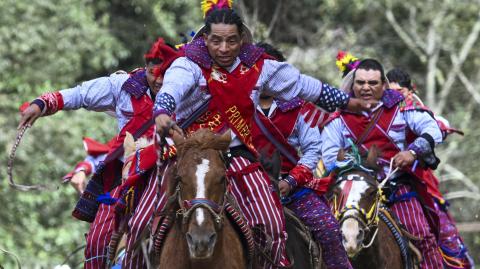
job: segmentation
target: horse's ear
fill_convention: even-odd
[[[123,144],[125,155],[129,155],[135,151],[136,150],[136,146],[135,143],[134,138],[131,133],[127,132],[126,131],[126,135]]]
[[[367,158],[365,163],[367,167],[375,169],[375,170],[379,168],[378,164],[377,163],[378,157],[380,153],[380,152],[379,148],[375,145],[374,145],[369,149],[368,153]]]
[[[337,161],[341,161],[345,160],[345,151],[342,147],[341,150],[340,148],[337,154]]]
[[[215,150],[216,149],[224,151],[228,150],[229,146],[231,142],[231,131],[229,128],[227,131],[220,136],[218,137],[217,142],[215,146]]]
[[[178,146],[179,145],[185,141],[185,138],[183,134],[178,132],[178,131],[173,130],[173,132],[171,132],[171,137],[174,142],[174,144]]]

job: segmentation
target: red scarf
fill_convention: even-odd
[[[396,115],[400,110],[398,105],[397,105],[390,108],[382,107],[380,113],[381,113],[377,121],[369,131],[365,135],[364,131],[367,127],[371,119],[372,118],[361,115],[345,112],[340,113],[340,117],[348,129],[356,145],[361,135],[364,135],[365,138],[359,145],[362,149],[367,150],[372,146],[375,145],[382,151],[382,158],[384,162],[389,163],[390,161],[400,150],[388,135],[391,126]],[[417,166],[414,172],[411,168],[407,168],[407,172],[419,179],[423,183],[426,185],[428,194],[438,198],[442,197],[438,187],[438,181],[429,168],[424,168]],[[425,196],[422,192],[421,196]]]
[[[251,95],[260,75],[265,60],[261,56],[251,68],[241,62],[234,71],[230,73],[222,68],[213,66],[210,68],[201,67],[204,76],[207,81],[208,89],[212,97],[208,110],[188,129],[189,133],[201,128],[208,128],[215,132],[221,132],[229,127],[237,136],[252,152],[256,154],[252,138],[252,131],[254,107]]]
[[[297,119],[302,108],[302,105],[295,108],[284,112],[277,108],[269,118],[261,113],[258,113],[259,117],[263,124],[269,131],[270,133],[278,142],[282,144],[287,151],[299,161],[299,158],[296,149],[288,143],[288,138],[292,133]],[[253,139],[255,147],[259,150],[263,150],[265,154],[272,155],[275,149],[275,147],[267,137],[266,137],[255,123],[253,126]],[[296,166],[296,163],[292,163],[285,157],[281,154],[281,173],[287,173]]]

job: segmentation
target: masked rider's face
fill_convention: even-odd
[[[150,64],[152,63],[146,65],[146,74],[147,82],[152,93],[156,95],[159,91],[163,83],[163,75],[159,73],[159,69],[161,66],[161,64]]]
[[[210,55],[216,64],[221,67],[227,68],[233,65],[234,61],[239,54],[242,43],[242,39],[238,27],[234,24],[230,24],[218,23],[216,24],[211,24],[211,31],[209,34],[205,34],[204,37],[207,48]]]
[[[381,76],[381,72],[377,70],[372,70],[358,69],[355,73],[354,81],[353,86],[353,90],[355,97],[362,99],[368,102],[378,102],[381,98],[386,87],[386,83],[382,81]]]

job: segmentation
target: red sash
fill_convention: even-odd
[[[151,119],[152,115],[153,106],[153,102],[151,98],[146,93],[139,98],[135,98],[132,94],[131,100],[133,111],[133,116],[123,128],[117,136],[114,142],[111,146],[111,151],[108,153],[110,154],[117,148],[123,146],[123,142],[125,138],[127,130],[132,134],[142,127],[145,123]],[[116,180],[120,175],[122,165],[118,160],[110,162],[106,165],[103,176],[103,182],[104,192],[107,192],[111,190],[116,182]],[[141,136],[148,137],[153,137],[154,126],[153,125]]]
[[[371,125],[370,130],[365,131],[372,119],[373,118],[362,115],[345,112],[340,114],[340,118],[345,124],[355,143],[360,146],[364,151],[368,151],[371,146],[376,145],[381,150],[383,159],[389,162],[392,157],[400,151],[396,144],[392,142],[388,135],[388,131],[395,117],[399,110],[397,105],[389,109],[385,107],[381,107],[377,113],[379,113],[377,121]],[[364,141],[357,141],[360,139]]]
[[[288,152],[298,161],[299,159],[296,149],[291,146],[288,142],[288,138],[292,133],[299,114],[302,109],[302,105],[298,107],[284,112],[277,108],[269,119],[261,113],[258,113],[260,119],[265,127],[269,130],[271,135],[280,143],[281,143]],[[253,126],[253,136],[254,146],[259,150],[265,150],[269,156],[274,152],[275,148],[269,139],[264,135],[255,123]],[[288,173],[297,164],[291,162],[285,156],[281,155],[281,173]]]
[[[340,117],[346,126],[354,141],[357,145],[359,137],[363,135],[365,138],[363,142],[359,145],[364,151],[368,150],[371,146],[376,145],[382,152],[382,160],[387,163],[397,154],[400,150],[387,134],[391,126],[396,115],[399,111],[399,107],[398,105],[391,108],[382,107],[380,113],[381,113],[376,123],[374,123],[371,129],[364,134],[364,130],[368,125],[370,118],[362,115],[344,112],[340,114]],[[428,194],[441,199],[441,194],[438,188],[438,181],[429,168],[424,168],[417,166],[414,172],[409,168],[406,170],[426,185]]]
[[[207,81],[208,89],[212,97],[208,110],[193,124],[186,131],[191,132],[201,128],[208,128],[215,132],[220,132],[229,127],[237,136],[253,153],[257,154],[252,141],[252,132],[254,105],[250,97],[259,77],[264,62],[262,57],[250,68],[241,63],[231,74],[222,68],[212,66],[212,68],[202,68],[203,75]]]

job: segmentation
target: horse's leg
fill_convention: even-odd
[[[84,269],[102,269],[105,267],[107,260],[107,248],[114,229],[114,215],[115,217],[114,207],[109,205],[101,204],[97,213],[94,221],[91,225],[86,239],[85,258]],[[118,187],[111,191],[111,197],[119,198],[119,189]]]
[[[322,249],[322,257],[327,269],[339,269],[352,268],[345,250],[342,244],[339,224],[333,215],[330,208],[322,198],[315,193],[311,192],[296,200],[289,204],[288,208],[292,210],[311,231],[315,239],[320,245]]]

